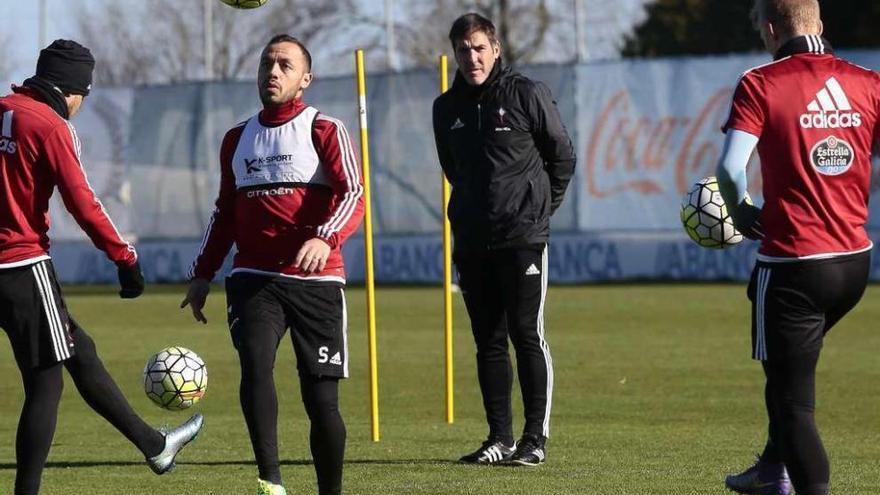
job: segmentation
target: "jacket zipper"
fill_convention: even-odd
[[[477,119],[478,128],[477,126],[478,131],[481,131],[481,104],[478,103],[477,106],[477,114],[478,120]]]
[[[482,119],[481,110],[481,105],[479,102],[477,105],[477,128],[478,132],[481,132],[481,123]],[[491,242],[486,245],[487,250],[492,250],[493,246]]]

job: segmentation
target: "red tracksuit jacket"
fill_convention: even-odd
[[[874,144],[880,137],[880,75],[824,52],[823,44],[818,37],[811,37],[818,48],[810,52],[798,52],[746,72],[736,88],[729,118],[724,129],[737,129],[761,138],[757,147],[761,160],[764,202],[760,218],[765,234],[758,252],[758,259],[769,262],[824,258],[863,252],[872,249],[872,242],[865,229],[872,174],[871,155]]]
[[[121,237],[89,184],[80,159],[80,143],[73,126],[30,90],[18,87],[16,93],[0,98],[0,269],[28,265],[49,257],[49,200],[56,186],[67,209],[96,246],[107,254],[109,259],[120,265],[133,265],[137,258],[134,248]]]

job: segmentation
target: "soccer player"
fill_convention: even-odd
[[[0,98],[0,272],[0,325],[9,337],[26,393],[17,432],[15,495],[38,494],[43,469],[55,431],[58,406],[63,386],[62,367],[66,367],[84,400],[123,434],[144,454],[150,467],[159,475],[172,469],[177,452],[197,435],[204,419],[198,413],[180,427],[164,434],[149,426],[136,415],[99,359],[93,340],[69,314],[49,254],[48,201],[56,185],[66,207],[93,242],[117,265],[122,298],[137,298],[144,290],[144,281],[134,248],[119,235],[87,180],[80,158],[80,143],[70,121],[90,91],[94,61],[89,50],[70,40],[57,40],[40,52],[35,75],[12,89],[14,93]]]
[[[880,134],[880,75],[834,56],[829,42],[823,38],[818,0],[757,0],[753,13],[756,26],[774,62],[745,72],[736,87],[729,119],[725,125],[726,139],[717,174],[723,198],[731,208],[735,224],[746,236],[762,241],[747,293],[752,302],[753,358],[761,362],[766,376],[765,401],[770,424],[767,444],[755,465],[726,479],[726,486],[742,494],[789,495],[793,485],[798,495],[827,495],[829,480],[829,463],[814,420],[816,367],[826,333],[860,301],[869,275],[871,242],[864,227],[867,220],[872,146]],[[745,166],[756,146],[760,157],[764,202],[760,209],[743,201],[747,190]]]
[[[549,435],[553,377],[552,361],[545,335],[543,316],[548,274],[547,247],[551,215],[561,203],[575,166],[575,153],[548,87],[502,66],[500,45],[492,21],[472,12],[454,21],[449,34],[458,68],[452,88],[433,102],[433,126],[440,164],[452,187],[448,213],[454,237],[454,260],[476,343],[478,376],[489,428],[488,438],[477,450],[460,458],[463,463],[489,464],[504,463],[534,466],[546,461],[545,442]],[[520,441],[513,443],[511,401],[512,371],[508,348],[508,337],[514,345],[525,413],[525,426]]]
[[[286,34],[272,37],[262,52],[257,80],[263,110],[228,131],[221,146],[219,196],[201,249],[193,265],[189,290],[180,307],[190,304],[195,320],[206,323],[203,309],[211,281],[234,242],[237,247],[232,274],[226,280],[229,330],[241,364],[240,399],[259,469],[258,494],[285,494],[280,473],[277,440],[277,402],[273,371],[278,346],[289,326],[298,365],[303,403],[311,423],[310,444],[321,495],[340,494],[346,430],[338,407],[338,381],[349,375],[345,300],[343,289],[345,278],[341,249],[343,241],[357,229],[363,216],[363,187],[351,141],[343,124],[303,102],[303,93],[312,81],[311,54],[299,40]]]

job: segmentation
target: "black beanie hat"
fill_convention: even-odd
[[[40,51],[36,69],[36,77],[44,80],[54,85],[66,94],[88,95],[91,89],[92,77],[95,61],[89,49],[73,41],[60,39]]]

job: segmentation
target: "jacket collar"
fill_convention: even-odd
[[[12,92],[23,94],[33,99],[46,104],[65,120],[69,120],[69,112],[66,100],[62,92],[58,87],[47,81],[35,76],[25,80],[21,86],[12,85]]]
[[[455,77],[453,82],[452,89],[462,94],[479,98],[485,91],[499,80],[511,72],[509,67],[504,66],[500,58],[496,62],[488,78],[480,86],[473,86],[469,84],[459,70],[456,71]]]
[[[306,108],[301,96],[276,106],[264,106],[263,110],[259,113],[259,121],[262,125],[271,127],[280,125],[289,121],[299,114],[302,110]]]
[[[775,61],[789,56],[808,53],[817,54],[833,54],[832,48],[829,42],[820,36],[816,35],[806,35],[793,38],[786,42],[777,52],[774,57]]]

